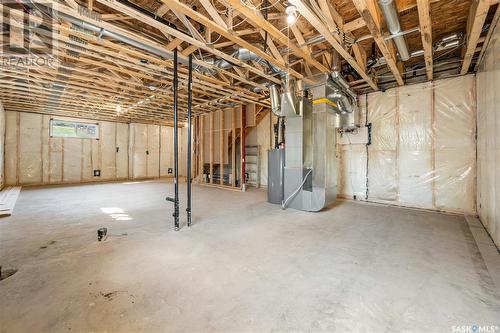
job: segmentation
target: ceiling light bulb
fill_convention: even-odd
[[[121,110],[121,105],[117,105],[116,107],[116,111],[119,113],[120,113],[122,109]]]
[[[287,15],[287,24],[289,25],[293,25],[295,22],[297,18],[296,9],[296,7],[292,5],[286,7],[285,11]]]

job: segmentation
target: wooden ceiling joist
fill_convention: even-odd
[[[432,32],[432,26],[430,14],[430,0],[417,0],[418,13],[419,17],[421,37],[422,37],[422,42],[424,53],[424,58],[426,69],[426,73],[428,80],[433,80],[433,55]]]
[[[332,34],[326,26],[320,20],[305,4],[302,0],[290,0],[290,4],[291,3],[298,8],[297,9],[301,14],[302,16],[306,18],[317,31],[325,37],[325,38],[333,47],[357,72],[374,90],[378,90],[377,86],[365,71],[364,68],[361,68],[355,58],[354,58],[349,54]]]
[[[328,72],[328,69],[315,59],[308,53],[304,52],[301,48],[294,43],[282,32],[268,21],[264,19],[260,12],[257,8],[252,9],[245,5],[239,0],[226,0],[234,9],[241,13],[257,28],[267,31],[272,38],[283,45],[290,48],[293,53],[299,58],[303,58],[305,62],[315,67],[322,72]]]
[[[473,2],[467,26],[468,27],[467,38],[467,44],[461,70],[462,75],[467,73],[469,69],[473,57],[476,51],[477,44],[482,31],[483,26],[491,4],[491,0],[478,0]]]
[[[378,13],[378,8],[375,0],[353,0],[354,5],[365,22],[366,25],[370,31],[377,45],[384,57],[396,81],[400,85],[404,85],[404,83],[400,69],[397,64],[397,60],[396,55],[393,49],[391,50],[387,44],[382,33],[380,21]]]

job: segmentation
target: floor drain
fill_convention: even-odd
[[[18,270],[13,268],[3,269],[0,265],[0,280],[3,280],[15,274]]]

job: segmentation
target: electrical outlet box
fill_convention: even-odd
[[[98,170],[93,170],[93,173],[94,177],[100,177],[101,175],[101,170],[97,169]]]
[[[347,145],[354,144],[368,144],[369,142],[369,128],[365,126],[359,128],[354,131],[348,132],[341,132],[339,140],[339,144]]]

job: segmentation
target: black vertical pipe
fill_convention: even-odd
[[[174,114],[174,175],[175,179],[174,182],[175,189],[174,206],[174,226],[176,231],[179,230],[179,189],[178,185],[179,181],[178,164],[178,107],[177,103],[178,93],[178,62],[177,47],[174,50],[174,67],[173,88],[174,102],[173,100]]]
[[[187,115],[188,119],[187,124],[188,124],[187,161],[187,209],[186,207],[187,215],[187,225],[191,227],[191,165],[191,159],[192,149],[191,145],[192,135],[191,131],[192,129],[192,123],[191,125],[192,117],[191,113],[192,103],[192,53],[189,56],[188,81],[188,104]]]

